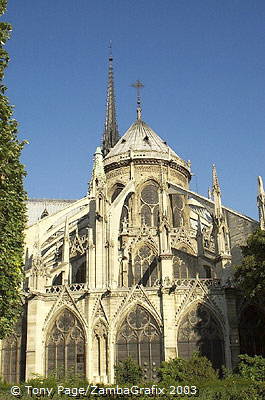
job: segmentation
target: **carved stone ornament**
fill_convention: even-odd
[[[75,256],[84,254],[87,249],[88,245],[88,238],[87,234],[80,237],[77,232],[75,236],[71,241],[70,246],[70,257],[75,257]]]
[[[104,320],[108,323],[108,319],[101,300],[101,295],[99,295],[96,300],[93,309],[92,314],[92,318],[93,320],[99,318],[103,319]]]
[[[177,229],[177,231],[173,234],[171,234],[171,247],[179,248],[177,247],[181,244],[185,244],[189,246],[194,252],[194,248],[193,243],[191,238],[195,237],[195,231],[192,229],[188,229],[184,227],[181,227]]]
[[[86,321],[81,313],[80,309],[78,308],[76,303],[73,297],[70,292],[67,288],[68,287],[64,286],[62,291],[61,291],[57,300],[51,308],[46,318],[45,319],[44,326],[43,330],[47,324],[54,313],[65,306],[75,311],[87,326]]]
[[[185,290],[185,294],[182,300],[177,309],[176,314],[176,323],[182,315],[182,311],[186,309],[191,303],[197,301],[201,301],[210,305],[213,310],[215,310],[218,315],[219,315],[223,322],[224,325],[225,323],[225,319],[221,310],[218,305],[210,294],[209,291],[210,289],[206,286],[198,279],[194,279],[191,284],[190,287]]]
[[[156,308],[151,302],[145,292],[142,286],[135,285],[130,291],[127,296],[124,297],[117,309],[112,318],[112,321],[116,321],[115,320],[123,311],[123,310],[127,308],[129,304],[135,303],[139,302],[139,303],[143,304],[153,311],[160,321],[161,317],[159,312]]]

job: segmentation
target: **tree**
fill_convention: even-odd
[[[0,24],[0,338],[4,337],[12,331],[14,324],[18,319],[21,308],[21,285],[23,277],[22,267],[23,265],[23,256],[24,232],[26,220],[26,194],[23,188],[23,179],[25,175],[24,167],[20,161],[20,155],[25,142],[20,142],[17,137],[17,130],[18,124],[16,120],[12,118],[13,110],[5,93],[7,89],[3,83],[4,73],[9,61],[9,56],[7,52],[4,48],[5,43],[9,39],[12,28],[10,24],[2,21]],[[6,11],[7,0],[0,0],[0,16]]]
[[[242,265],[236,266],[235,277],[238,282],[238,287],[243,290],[244,295],[250,299],[253,302],[259,303],[264,302],[265,296],[265,231],[258,229],[249,237],[247,241],[247,245],[241,247],[243,255]]]
[[[211,362],[205,357],[196,352],[193,353],[191,358],[187,360],[179,358],[170,359],[169,361],[162,362],[159,372],[159,376],[162,381],[169,385],[174,383],[193,384],[198,381],[209,380],[217,380],[217,373],[212,366]]]
[[[119,361],[115,367],[115,379],[117,384],[136,384],[140,382],[143,375],[142,369],[141,368],[133,359],[129,357],[123,361]]]

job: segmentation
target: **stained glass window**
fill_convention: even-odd
[[[3,341],[2,354],[2,376],[4,380],[10,383],[14,383],[18,382],[19,378],[19,351],[18,340],[17,336],[14,334],[7,338]]]
[[[152,286],[158,278],[157,258],[152,250],[149,246],[145,245],[140,247],[136,253],[133,260],[133,264],[131,282],[129,282],[129,286],[136,284],[141,284],[144,286]]]
[[[178,333],[178,356],[181,358],[187,359],[191,357],[193,352],[199,352],[210,360],[215,368],[220,369],[224,363],[224,346],[222,332],[219,324],[208,308],[201,304],[195,304],[188,312],[180,322],[180,325]]]
[[[198,261],[197,257],[187,253],[184,249],[182,250],[172,249],[174,255],[173,258],[173,270],[174,276],[175,278],[180,279],[195,278],[196,276],[196,271],[198,271]]]
[[[157,226],[158,224],[159,205],[159,201],[158,188],[152,183],[148,183],[143,189],[141,193],[141,220],[142,224],[144,224],[148,226]]]
[[[68,373],[74,375],[78,375],[85,376],[85,338],[82,326],[72,312],[68,310],[64,310],[56,319],[48,336],[46,344],[46,375],[53,371],[58,378],[63,377]]]
[[[161,353],[162,338],[160,329],[157,323],[151,314],[141,306],[137,305],[127,315],[124,320],[117,336],[116,349],[117,361],[121,361],[126,359],[129,357],[133,358],[143,369],[145,379],[156,379],[158,369],[162,360]]]

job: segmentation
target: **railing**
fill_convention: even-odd
[[[221,286],[221,279],[211,278],[194,278],[190,279],[180,279],[174,280],[174,285],[178,288],[186,287],[190,287],[194,285],[195,281],[198,281],[203,285],[210,288],[220,288]]]
[[[203,286],[205,286],[208,288],[220,288],[222,287],[221,283],[221,279],[211,278],[191,278],[175,279],[171,280],[167,277],[163,280],[158,280],[157,279],[153,286],[160,286],[173,287],[177,289],[187,288],[191,288],[196,282],[200,282]]]
[[[74,283],[66,286],[72,292],[77,292],[86,290],[86,284],[84,283]],[[45,292],[48,293],[53,294],[60,293],[63,289],[64,286],[62,285],[57,285],[53,286],[49,286],[45,288]]]

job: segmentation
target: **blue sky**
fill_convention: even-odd
[[[31,142],[24,149],[22,159],[27,168],[26,188],[30,198],[80,198],[86,193],[87,183],[90,178],[93,154],[100,142],[104,124],[106,91],[108,46],[110,38],[113,44],[115,83],[119,131],[123,134],[136,118],[135,103],[135,90],[129,86],[137,79],[142,80],[145,86],[143,90],[143,118],[182,158],[191,160],[194,176],[191,183],[191,189],[205,195],[211,182],[211,164],[216,163],[224,204],[256,219],[257,175],[265,175],[265,4],[264,0],[169,0],[48,0],[44,1],[28,0],[23,1],[9,0],[8,11],[2,19],[13,23],[13,33],[7,47],[12,58],[5,78],[11,103],[16,107],[15,116],[20,123],[20,138]]]

